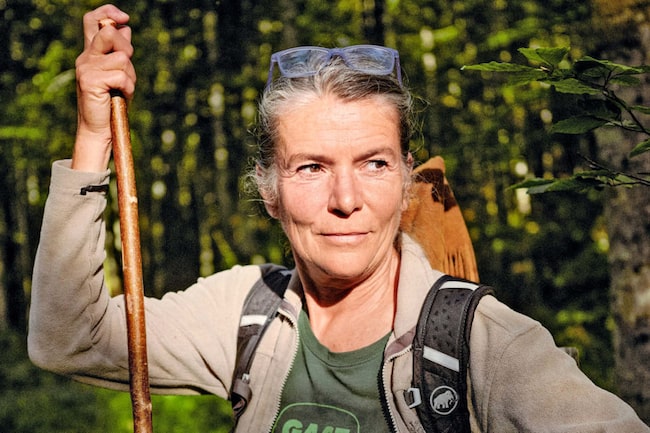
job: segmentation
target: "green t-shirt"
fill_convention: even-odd
[[[379,396],[380,373],[384,349],[388,339],[388,335],[367,347],[349,352],[332,352],[318,342],[311,329],[307,315],[304,311],[299,315],[298,327],[301,338],[297,355],[282,393],[280,412],[273,429],[273,433],[389,433],[389,427],[386,421]]]

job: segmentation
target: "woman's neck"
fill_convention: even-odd
[[[340,352],[355,350],[370,345],[386,335],[392,328],[395,310],[395,302],[400,264],[400,255],[396,252],[379,268],[367,278],[363,279],[352,287],[346,287],[338,281],[322,279],[318,282],[303,273],[300,274],[305,297],[305,303],[313,333],[319,341],[331,351]]]

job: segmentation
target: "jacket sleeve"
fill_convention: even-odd
[[[472,327],[470,345],[470,371],[472,387],[473,404],[482,432],[510,432],[603,433],[607,432],[626,433],[649,433],[650,429],[640,420],[631,407],[615,395],[596,386],[581,372],[573,358],[556,346],[550,333],[537,322],[511,310],[491,296],[487,296],[481,301]]]
[[[128,390],[128,366],[127,337],[123,296],[111,297],[104,283],[105,231],[103,216],[106,205],[105,194],[96,192],[80,193],[83,186],[108,184],[109,173],[84,173],[71,170],[68,161],[57,161],[53,166],[50,192],[46,203],[39,245],[34,266],[29,324],[28,347],[30,357],[36,365],[54,372],[70,376],[81,381],[115,389]],[[145,306],[150,383],[153,392],[183,394],[212,393],[225,398],[229,390],[234,362],[239,315],[247,291],[260,276],[257,266],[238,267],[199,280],[187,290],[165,295],[162,299],[146,298]]]

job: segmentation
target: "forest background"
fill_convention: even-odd
[[[241,263],[270,261],[290,264],[289,250],[278,226],[266,216],[255,197],[245,192],[243,178],[256,152],[252,133],[257,100],[266,80],[271,52],[297,45],[341,46],[372,42],[397,48],[408,84],[418,98],[420,129],[412,148],[418,162],[438,154],[445,158],[449,180],[466,218],[477,255],[481,280],[497,287],[499,299],[548,326],[558,343],[580,349],[581,368],[599,385],[622,395],[650,422],[648,368],[624,369],[617,363],[629,353],[647,352],[649,314],[634,314],[630,333],[620,320],[629,316],[613,288],[611,224],[641,227],[633,241],[643,243],[650,233],[646,210],[624,215],[606,210],[613,192],[599,189],[531,196],[510,186],[530,177],[564,177],[585,166],[579,154],[595,160],[606,158],[596,134],[566,135],[550,133],[551,123],[569,115],[575,104],[544,86],[511,87],[499,75],[460,70],[465,65],[494,61],[527,63],[517,50],[523,47],[570,47],[569,59],[615,53],[624,60],[644,63],[646,58],[626,54],[642,48],[650,7],[649,1],[553,0],[300,0],[137,1],[115,3],[131,15],[138,86],[130,111],[139,196],[146,294],[159,297],[167,291],[184,289],[199,277]],[[86,387],[34,368],[27,358],[25,345],[32,268],[52,162],[71,155],[76,119],[74,62],[82,47],[81,15],[102,3],[95,1],[49,0],[0,0],[0,160],[0,432],[132,432],[129,395]],[[154,397],[154,428],[156,432],[228,432],[228,403],[209,397]],[[114,184],[107,213],[107,276],[114,294],[120,291],[119,238]],[[630,284],[647,295],[649,288],[647,245],[635,250]],[[625,377],[620,370],[633,371],[637,376]]]

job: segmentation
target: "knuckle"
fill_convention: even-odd
[[[123,69],[130,64],[130,56],[124,51],[116,51],[112,53],[112,55],[117,65],[119,65],[121,69]]]

